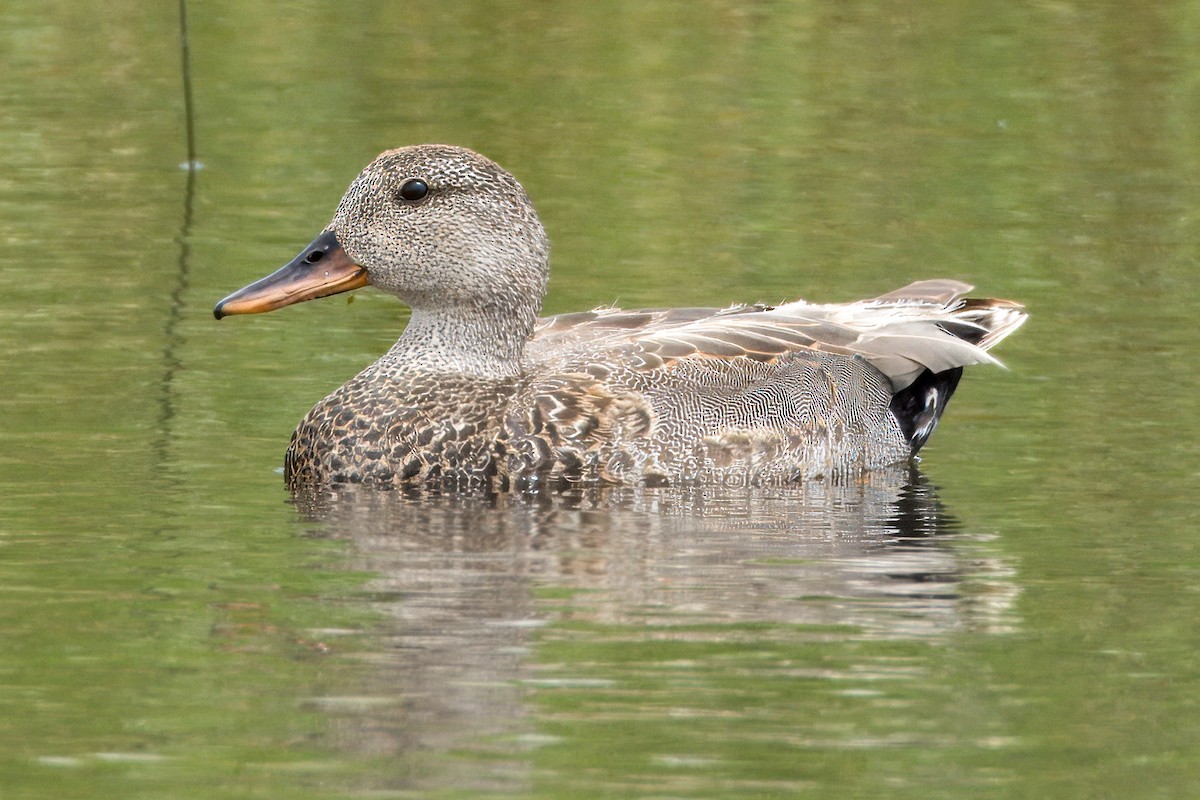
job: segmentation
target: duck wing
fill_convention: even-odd
[[[559,371],[586,366],[589,373],[602,370],[606,362],[623,368],[658,369],[684,358],[749,359],[765,363],[802,350],[864,358],[888,378],[896,392],[910,385],[926,370],[937,373],[976,363],[1000,363],[986,351],[1022,324],[1027,316],[1020,305],[1006,300],[964,298],[972,286],[952,280],[930,280],[915,283],[872,299],[846,304],[812,304],[801,300],[776,306],[741,305],[723,309],[702,308],[626,310],[608,308],[547,318],[539,323],[525,353],[530,363]]]

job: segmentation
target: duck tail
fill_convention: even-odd
[[[892,398],[890,409],[915,455],[929,439],[957,386],[962,374],[962,366],[936,372],[926,367],[913,382],[897,392]],[[961,287],[951,286],[945,299],[952,318],[938,323],[943,330],[982,351],[987,351],[1022,325],[1028,316],[1022,304],[1002,299],[960,298],[953,290]],[[999,364],[987,354],[987,359]]]

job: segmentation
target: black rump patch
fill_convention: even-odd
[[[962,368],[956,368],[935,374],[927,369],[910,385],[893,396],[890,406],[891,411],[899,423],[903,434],[915,455],[931,436],[962,375]]]

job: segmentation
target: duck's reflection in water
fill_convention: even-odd
[[[628,634],[629,625],[659,632],[707,626],[708,637],[754,625],[820,626],[838,639],[935,639],[958,631],[999,632],[1013,627],[1011,570],[981,536],[961,529],[920,472],[907,466],[869,474],[858,481],[763,488],[612,488],[552,494],[481,496],[418,496],[395,492],[351,492],[297,500],[317,534],[350,541],[349,567],[374,574],[361,597],[382,619],[360,687],[344,687],[350,696],[318,700],[336,716],[340,745],[363,754],[421,756],[431,773],[396,780],[407,786],[449,786],[499,790],[524,782],[520,749],[537,739],[527,695],[546,683],[533,648],[548,626],[585,623]],[[483,752],[488,760],[438,759],[435,754]]]

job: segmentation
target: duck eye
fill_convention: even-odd
[[[399,197],[404,201],[415,202],[425,198],[429,192],[429,186],[423,180],[417,179],[410,179],[403,184],[398,193]]]

